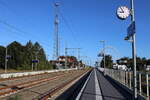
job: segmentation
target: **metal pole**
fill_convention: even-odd
[[[125,71],[125,84],[127,87],[127,71]]]
[[[126,72],[124,70],[124,85],[126,85]]]
[[[129,72],[129,86],[131,90],[132,88],[132,79],[131,74],[133,73]]]
[[[146,80],[147,90],[147,100],[149,100],[149,74],[147,72],[146,76]]]
[[[33,61],[32,63],[32,72],[33,70]]]
[[[137,81],[136,68],[136,53],[135,40],[135,35],[134,33],[132,46],[133,54],[133,60],[134,68],[133,72],[134,84],[134,98],[137,99]]]
[[[80,61],[80,48],[78,48],[78,60]],[[80,68],[80,63],[79,63],[78,67]]]
[[[54,56],[56,60],[57,60],[57,59],[59,56],[59,39],[58,26],[59,22],[58,21],[58,14],[59,16],[58,12],[59,14],[58,6],[59,8],[59,3],[57,2],[53,5],[55,5],[55,17],[54,26],[55,24],[54,29],[54,38],[55,36],[54,43]]]
[[[36,52],[36,62],[38,59],[37,58],[38,52]],[[35,70],[37,70],[37,62],[35,63],[36,65],[35,66]]]
[[[104,76],[105,74],[105,40],[103,43],[104,55]]]
[[[7,47],[6,45],[6,49],[5,54],[6,52],[5,57],[5,73],[7,73],[7,60],[8,62],[7,55]]]
[[[104,64],[104,76],[105,74],[105,41],[103,40],[99,41],[103,43],[103,52]]]
[[[65,48],[65,70],[67,67],[67,48]]]
[[[142,91],[141,88],[141,73],[139,73],[139,90],[140,96]]]
[[[126,73],[126,86],[128,86],[128,70]]]
[[[134,95],[134,99],[137,99],[137,82],[136,78],[137,80],[136,69],[136,42],[135,37],[136,39],[135,32],[132,37],[133,42],[132,43],[132,52],[133,62],[134,68],[133,72],[133,76],[134,80],[133,78],[134,82],[133,81],[134,85],[133,89],[134,87],[133,91],[134,90],[133,92],[135,93],[133,93]],[[135,21],[134,12],[134,0],[131,0],[131,22],[134,22]]]

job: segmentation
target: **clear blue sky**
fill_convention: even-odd
[[[70,47],[77,47],[82,48],[81,52],[81,56],[86,56],[91,57],[92,61],[96,60],[98,52],[102,49],[102,44],[98,41],[102,40],[106,40],[106,45],[117,49],[117,52],[110,50],[105,50],[109,53],[112,53],[113,57],[116,58],[120,57],[127,56],[131,57],[131,44],[123,40],[126,35],[126,30],[130,22],[130,18],[124,21],[117,19],[116,14],[116,10],[118,6],[125,5],[129,7],[130,0],[60,0],[60,10],[61,14],[66,20],[65,22],[62,17],[59,17],[59,30],[61,45],[61,54],[64,54],[64,49],[66,41],[69,48]],[[20,29],[27,33],[18,32],[0,22],[0,45],[6,46],[11,42],[15,40],[25,44],[28,40],[32,40],[33,42],[38,41],[44,48],[46,52],[50,59],[52,58],[53,48],[53,42],[54,24],[53,26],[54,18],[54,13],[53,0],[0,0],[0,21],[4,21]],[[150,42],[150,27],[149,29],[150,23],[150,5],[149,7],[150,1],[148,0],[135,0],[135,12],[137,31],[137,35],[136,33],[137,39],[137,54],[138,56],[150,58],[150,52],[149,54],[150,48],[149,44]],[[69,23],[69,28],[67,27]]]

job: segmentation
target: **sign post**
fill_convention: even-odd
[[[117,17],[120,19],[125,20],[130,14],[131,18],[131,23],[127,30],[127,37],[126,35],[125,40],[129,40],[131,37],[132,41],[131,39],[132,43],[132,51],[133,65],[134,65],[133,68],[134,66],[133,75],[133,86],[134,84],[133,89],[133,93],[134,97],[133,100],[136,100],[137,98],[137,82],[136,67],[136,35],[135,37],[136,33],[135,23],[134,8],[134,0],[130,0],[131,9],[129,11],[128,8],[123,6],[118,8],[117,13]]]

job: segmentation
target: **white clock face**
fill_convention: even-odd
[[[122,6],[117,9],[117,14],[118,18],[122,19],[123,20],[127,18],[130,14],[130,10],[125,6]]]

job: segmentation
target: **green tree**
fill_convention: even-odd
[[[127,67],[132,69],[133,71],[133,62],[132,58],[124,57],[119,59],[118,58],[117,63],[121,65],[126,65]],[[143,58],[137,57],[136,59],[137,65],[137,69],[138,71],[142,71],[146,69],[147,61],[149,61],[145,58]]]
[[[23,66],[23,65],[26,61],[25,57],[26,59],[25,50],[26,52],[26,48],[19,43],[20,42],[15,41],[13,42],[10,44],[9,44],[7,48],[8,48],[8,55],[12,56],[10,57],[12,58],[8,60],[8,68],[13,69],[24,69]]]
[[[113,67],[113,63],[112,56],[110,55],[105,55],[105,67],[108,68],[112,68]],[[101,67],[104,67],[104,57],[101,62]]]
[[[40,70],[47,69],[51,69],[52,68],[52,64],[51,66],[50,62],[47,61],[45,52],[41,45],[37,42],[33,45],[33,55],[34,57],[32,58],[39,60],[39,63],[37,65],[37,69]]]
[[[0,46],[0,69],[4,69],[5,63],[5,54],[6,48],[2,46]]]
[[[32,62],[32,60],[36,60],[35,59],[39,60],[39,63],[34,64],[34,65],[38,64],[37,65],[38,70],[51,69],[52,69],[52,66],[50,62],[46,59],[46,55],[44,50],[41,45],[37,42],[34,43],[34,44],[30,41],[25,44],[27,45],[23,45],[16,41],[13,42],[7,46],[7,49],[8,53],[6,53],[12,57],[8,60],[8,69],[25,70],[31,70]],[[5,56],[6,48],[1,46],[0,47],[0,68],[4,68],[5,64]]]
[[[32,68],[31,69],[32,64],[33,54],[33,43],[31,41],[31,40],[28,42],[27,43],[25,46],[26,50],[25,55],[26,53],[26,57],[25,60],[26,58],[25,62],[26,61],[24,65],[26,70],[31,70]]]

